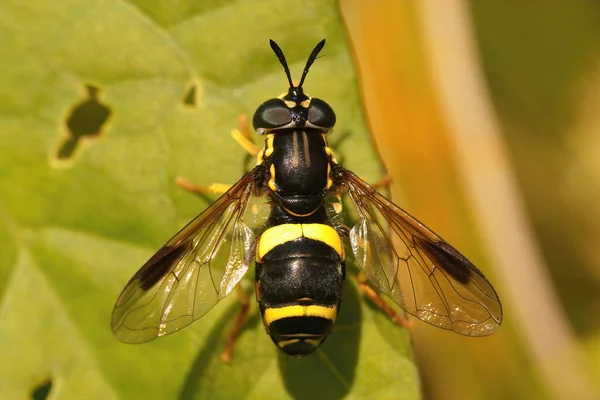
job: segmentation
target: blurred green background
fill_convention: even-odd
[[[0,240],[0,399],[63,398],[199,398],[548,399],[600,399],[600,255],[597,244],[600,231],[600,5],[593,1],[516,2],[414,1],[191,1],[75,1],[26,3],[10,0],[0,2]],[[280,356],[264,332],[255,305],[231,365],[223,365],[218,357],[237,307],[234,299],[226,299],[204,318],[182,332],[142,346],[118,344],[109,330],[110,311],[122,285],[155,250],[213,199],[192,197],[173,184],[180,174],[199,184],[235,181],[249,164],[242,150],[228,137],[240,114],[252,114],[259,103],[286,90],[285,77],[267,45],[269,37],[281,44],[296,77],[314,44],[326,37],[325,55],[312,68],[305,85],[307,92],[330,102],[339,119],[331,140],[341,162],[372,182],[387,173],[393,178],[391,197],[468,256],[493,282],[506,308],[504,325],[494,336],[472,340],[415,322],[414,356],[410,337],[361,299],[351,278],[334,334],[314,357],[300,361]]]

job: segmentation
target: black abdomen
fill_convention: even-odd
[[[302,355],[311,353],[320,345],[329,333],[337,314],[340,302],[344,273],[343,252],[338,234],[331,226],[320,224],[283,224],[267,229],[259,241],[256,268],[256,293],[264,324],[273,341],[286,353],[294,355]]]

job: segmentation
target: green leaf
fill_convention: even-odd
[[[0,355],[0,398],[26,398],[51,382],[50,397],[60,399],[162,398],[251,399],[321,398],[419,398],[418,380],[408,335],[360,297],[353,278],[349,278],[340,316],[333,333],[315,356],[299,359],[282,355],[266,335],[255,304],[237,345],[233,363],[226,365],[219,358],[238,306],[234,295],[226,299],[195,324],[181,332],[140,346],[119,343],[110,331],[110,313],[116,297],[128,278],[177,230],[209,204],[211,199],[199,199],[174,185],[179,174],[199,184],[235,182],[247,167],[249,159],[229,135],[240,114],[252,114],[259,103],[286,90],[286,77],[268,45],[269,37],[277,41],[286,53],[294,77],[298,76],[311,49],[321,38],[328,38],[324,54],[312,68],[305,85],[306,92],[327,100],[336,111],[339,123],[330,140],[344,164],[369,180],[378,179],[382,172],[362,117],[353,65],[334,1],[184,1],[171,2],[41,1],[33,3],[7,0],[0,4],[0,107]],[[244,282],[250,292],[252,281]]]

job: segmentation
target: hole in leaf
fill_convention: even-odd
[[[77,148],[80,140],[86,137],[92,138],[100,135],[103,126],[108,119],[111,113],[111,109],[106,105],[100,102],[98,96],[99,88],[88,84],[86,88],[88,96],[85,100],[75,105],[66,121],[66,125],[68,136],[61,144],[56,155],[59,160],[63,160],[71,157]]]
[[[189,106],[195,106],[196,104],[196,85],[192,85],[187,91],[186,93],[183,101],[184,105]]]
[[[31,399],[36,400],[44,400],[48,398],[52,388],[52,379],[48,379],[35,386],[31,394]]]

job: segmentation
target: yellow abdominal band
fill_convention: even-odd
[[[320,317],[334,321],[337,314],[337,307],[327,307],[315,305],[301,306],[303,305],[295,305],[276,308],[269,308],[265,309],[263,318],[266,325],[268,326],[273,322],[282,319],[292,317]]]
[[[322,224],[283,224],[269,228],[261,235],[258,246],[258,250],[256,256],[257,262],[261,262],[262,258],[270,251],[279,245],[302,237],[323,242],[335,250],[343,261],[345,257],[342,243],[339,235],[335,229],[330,226]]]

